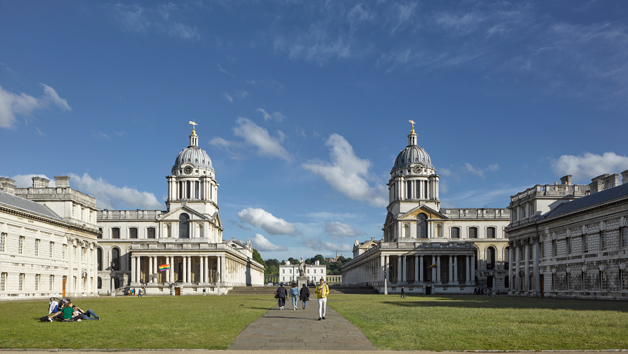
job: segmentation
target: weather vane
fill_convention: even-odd
[[[413,124],[412,125],[412,129],[414,129],[414,125],[416,124],[413,120],[409,120],[409,123]]]
[[[195,123],[195,120],[191,120],[193,121],[189,121],[189,124],[193,125],[193,127],[194,129],[196,125],[197,125],[199,124]]]

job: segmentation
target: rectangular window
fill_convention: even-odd
[[[65,260],[66,260],[67,254],[67,244],[64,244],[62,247],[62,259]]]
[[[620,274],[621,290],[624,291],[628,291],[628,270],[620,270]]]
[[[19,238],[18,253],[19,254],[23,254],[23,249],[24,241],[25,237],[24,236],[20,236]]]
[[[199,199],[199,194],[200,190],[199,187],[199,183],[197,180],[195,183],[195,199]]]
[[[552,240],[552,256],[555,257],[557,256],[557,240]]]
[[[155,239],[155,228],[148,228],[147,231],[147,238],[151,239]]]
[[[406,184],[407,193],[406,198],[408,199],[412,199],[412,181],[407,181]]]
[[[588,236],[589,235],[585,234],[582,236],[583,252],[584,253],[588,253],[589,249],[588,244]]]
[[[19,280],[18,289],[19,291],[23,291],[23,288],[25,279],[25,275],[24,273],[20,273],[19,276]]]
[[[492,239],[496,238],[496,231],[494,227],[490,227],[488,228],[487,229],[487,238]]]
[[[191,191],[190,189],[191,185],[190,181],[186,181],[186,199],[190,199],[191,197]]]
[[[137,239],[138,237],[138,229],[136,228],[130,228],[129,231],[130,234],[129,235],[131,239]]]
[[[569,237],[564,240],[566,240],[566,244],[567,254],[571,254],[572,252],[571,242],[571,238]]]
[[[470,228],[469,229],[469,238],[476,239],[477,239],[477,228],[473,227],[472,227]]]
[[[607,246],[606,243],[606,231],[601,231],[600,234],[600,240],[599,238],[600,245],[599,249],[600,251],[605,250]]]
[[[39,291],[40,287],[41,274],[40,276],[40,274],[36,274],[35,277],[35,291]]]
[[[627,248],[628,248],[628,227],[624,227],[620,229],[620,239],[621,237],[620,247]]]
[[[54,289],[54,275],[50,275],[49,278],[49,291],[53,291]]]
[[[1,233],[0,236],[0,252],[6,252],[6,248],[5,243],[6,245],[6,240],[7,234],[5,233]]]
[[[459,239],[460,237],[460,229],[458,227],[454,227],[452,228],[451,229],[451,238]]]
[[[40,243],[40,239],[36,239],[35,242],[35,247],[34,254],[35,256],[39,256]]]
[[[607,278],[606,271],[601,271],[600,274],[600,290],[602,291],[606,291],[607,289]]]
[[[49,245],[49,257],[52,258],[53,258],[54,254],[54,242],[50,242]]]
[[[115,239],[119,239],[120,237],[120,229],[118,228],[112,228],[112,238]]]
[[[7,278],[7,274],[8,273],[4,272],[0,274],[0,291],[6,291]]]
[[[540,257],[541,259],[545,257],[545,246],[544,242],[540,242]]]

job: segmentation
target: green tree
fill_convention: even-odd
[[[299,264],[300,262],[299,260],[291,257],[287,260],[292,264]]]
[[[257,250],[255,249],[253,249],[253,260],[257,262],[266,267],[266,263],[263,260],[261,256]]]

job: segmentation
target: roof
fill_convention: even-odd
[[[32,213],[42,216],[58,220],[63,221],[63,218],[58,215],[45,205],[33,201],[0,191],[0,205],[6,205],[13,208]]]
[[[628,196],[628,183],[624,183],[624,184],[574,200],[570,202],[562,203],[553,210],[544,215],[543,219],[555,217],[575,211],[620,198]]]

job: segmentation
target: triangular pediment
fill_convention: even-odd
[[[428,219],[438,219],[445,220],[449,218],[440,212],[429,207],[425,205],[421,205],[414,208],[405,213],[398,215],[397,220],[416,220],[419,214],[423,213],[427,215]]]
[[[183,206],[174,210],[170,210],[167,214],[162,215],[159,219],[161,221],[178,221],[180,213],[186,213],[190,215],[192,220],[200,220],[198,219],[212,221],[212,218],[205,215],[187,206]]]

